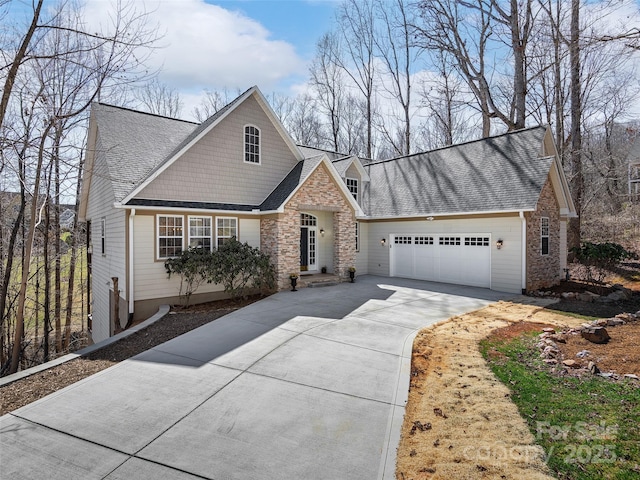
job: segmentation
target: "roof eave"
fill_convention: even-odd
[[[497,210],[485,211],[475,211],[453,212],[423,213],[419,214],[405,215],[377,216],[363,216],[362,219],[371,220],[392,220],[423,219],[428,220],[431,216],[435,221],[440,217],[463,216],[472,216],[485,215],[485,216],[501,214],[518,214],[521,212],[526,212],[535,211],[535,208],[520,208],[516,209]]]

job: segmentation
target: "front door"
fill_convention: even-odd
[[[312,271],[317,270],[317,232],[316,228],[317,224],[317,220],[315,216],[303,213],[301,215],[300,244],[300,271]]]

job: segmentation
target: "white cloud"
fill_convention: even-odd
[[[154,52],[149,62],[151,68],[161,69],[160,80],[181,91],[195,91],[204,89],[239,88],[243,90],[256,84],[264,91],[269,91],[288,79],[306,73],[305,65],[291,44],[270,38],[270,32],[258,22],[238,12],[233,12],[216,5],[205,4],[203,0],[162,0],[152,3],[145,3],[145,8],[150,14],[149,23],[158,25],[158,31],[165,34],[159,43],[163,47]],[[97,19],[106,18],[108,9],[112,8],[112,3],[98,0],[90,0],[87,5],[86,14],[88,22],[92,25]]]

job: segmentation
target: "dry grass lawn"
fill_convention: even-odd
[[[542,479],[552,478],[544,460],[544,450],[535,444],[533,437],[510,397],[510,392],[492,373],[479,352],[478,342],[495,329],[522,321],[553,325],[577,326],[583,322],[542,309],[551,301],[523,297],[524,303],[499,302],[477,311],[457,317],[419,332],[414,342],[410,391],[397,459],[396,475],[399,480],[420,479],[501,478]]]

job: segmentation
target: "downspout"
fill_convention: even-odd
[[[521,235],[521,263],[522,267],[521,272],[521,286],[523,295],[526,291],[526,278],[527,264],[526,260],[527,246],[527,240],[526,229],[527,231],[526,219],[523,211],[520,211],[519,214],[521,221],[522,228]]]
[[[134,308],[134,219],[136,210],[131,208],[129,216],[129,278],[128,282],[129,296],[129,324],[133,318]]]

